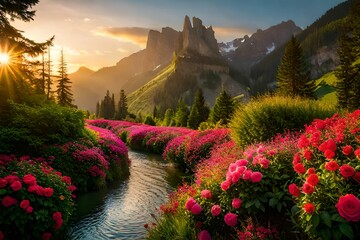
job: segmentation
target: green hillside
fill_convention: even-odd
[[[326,74],[320,78],[316,80],[316,86],[317,84],[316,92],[316,96],[317,96],[319,100],[326,102],[332,103],[336,103],[337,102],[335,85],[336,85],[336,78],[334,72],[335,71],[333,71]]]

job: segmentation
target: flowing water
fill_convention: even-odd
[[[155,208],[157,208],[168,200],[168,194],[177,186],[181,183],[181,173],[171,164],[164,162],[160,155],[155,155],[131,151],[129,151],[129,157],[132,161],[130,171],[130,175],[128,179],[118,183],[111,188],[82,195],[77,201],[77,209],[75,219],[70,225],[67,235],[67,239],[84,239],[88,240],[113,239],[145,239],[146,231],[144,224],[154,221],[150,214],[155,212]]]

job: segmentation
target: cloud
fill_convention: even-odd
[[[89,18],[85,18],[84,17],[83,22],[90,22],[92,20]]]
[[[145,47],[146,45],[148,33],[150,29],[137,27],[119,27],[115,28],[105,28],[94,30],[93,33],[103,36],[116,38],[120,41],[125,42],[130,42],[137,45],[141,47]]]
[[[217,26],[213,28],[216,37],[219,42],[224,41],[231,41],[235,39],[236,38],[244,37],[245,35],[249,35],[249,36],[256,31],[256,30],[244,27],[221,27]]]

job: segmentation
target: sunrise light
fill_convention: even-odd
[[[10,59],[9,55],[6,53],[0,53],[0,63],[1,65],[5,65],[9,63],[9,59]]]

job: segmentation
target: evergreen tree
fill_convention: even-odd
[[[308,98],[315,98],[315,94],[314,92],[316,87],[314,80],[310,80],[310,72],[307,67],[300,45],[294,36],[293,36],[286,46],[285,51],[280,64],[277,71],[277,77],[278,90],[279,94],[293,96],[300,96]]]
[[[210,110],[209,109],[206,105],[202,90],[199,88],[196,93],[194,102],[191,108],[190,114],[189,117],[188,127],[195,129],[197,129],[201,122],[203,122],[207,120],[208,119]]]
[[[165,111],[164,120],[164,125],[167,126],[172,126],[173,124],[174,113],[173,109],[170,108]]]
[[[222,124],[228,124],[234,112],[235,108],[235,102],[231,96],[229,95],[225,89],[222,89],[222,90],[216,100],[214,107],[213,106],[210,116],[210,118],[214,124],[218,122],[221,121]]]
[[[71,89],[71,82],[67,74],[67,64],[65,61],[64,57],[63,50],[61,50],[60,60],[60,64],[58,73],[59,73],[58,79],[57,92],[57,101],[59,105],[69,107],[74,107],[73,103],[72,105],[73,99],[73,95]]]
[[[53,82],[51,76],[52,72],[51,57],[50,51],[50,47],[49,45],[47,52],[48,51],[47,69],[46,80],[46,90],[45,90],[47,98],[50,99],[52,98],[52,86]]]
[[[118,104],[118,115],[120,120],[121,120],[125,119],[128,113],[127,96],[125,95],[125,91],[122,89],[121,88],[120,94],[120,98]]]
[[[96,107],[96,113],[95,114],[96,118],[99,118],[100,116],[100,104],[101,103],[97,102]]]
[[[151,126],[155,126],[156,124],[156,123],[153,117],[148,115],[148,117],[147,115],[144,121],[144,124],[151,125]]]
[[[189,113],[187,105],[183,99],[181,98],[178,103],[177,108],[175,114],[175,122],[176,126],[183,127],[187,126],[187,122]]]
[[[115,118],[116,113],[115,106],[115,98],[114,93],[112,93],[111,102],[111,111],[113,114],[112,118]]]
[[[158,116],[158,110],[156,106],[154,106],[153,113],[153,118],[157,118]]]

